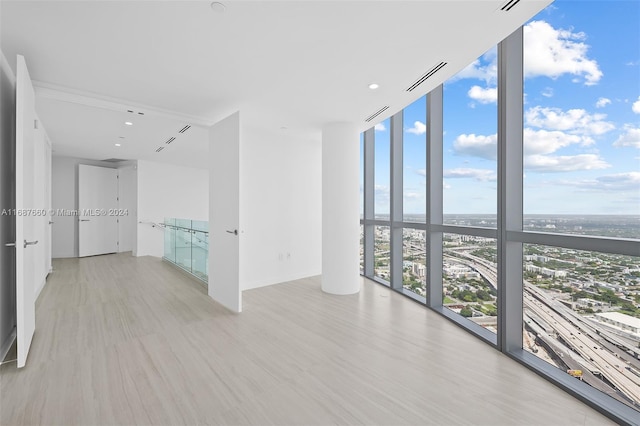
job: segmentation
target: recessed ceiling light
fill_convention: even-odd
[[[226,9],[226,7],[223,3],[219,2],[212,2],[210,5],[211,9],[215,12],[220,13],[224,13]]]
[[[377,89],[378,87],[379,89],[379,85],[375,83],[372,83],[368,85],[369,88],[373,90]]]
[[[122,145],[118,143],[115,143],[116,148],[117,147],[120,147]]]
[[[127,121],[126,120],[125,125],[131,126],[134,124],[131,122]]]

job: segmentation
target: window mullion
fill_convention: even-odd
[[[374,179],[375,157],[374,159],[375,138],[374,129],[372,128],[364,132],[364,189],[364,231],[363,239],[364,249],[364,276],[372,278],[374,274],[374,261],[375,227],[370,221],[374,220],[374,194],[375,184]]]
[[[498,204],[498,346],[504,353],[522,349],[523,289],[522,261],[523,257],[523,246],[521,242],[507,240],[508,231],[522,231],[523,213],[523,30],[521,26],[498,45]]]
[[[403,112],[402,110],[391,117],[390,124],[390,207],[390,256],[390,279],[391,287],[398,290],[403,289],[403,242],[402,238],[403,234],[402,226],[403,216]]]
[[[426,208],[427,216],[427,304],[433,308],[441,308],[443,295],[442,282],[443,251],[442,244],[443,232],[431,229],[435,226],[441,226],[443,222],[443,87],[441,84],[427,95],[427,117],[426,121],[427,131],[427,204]]]

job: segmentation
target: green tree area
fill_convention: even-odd
[[[573,301],[582,298],[590,298],[614,306],[619,306],[620,308],[618,312],[623,313],[640,318],[640,309],[636,308],[632,302],[622,299],[616,295],[613,290],[605,288],[600,288],[596,287],[597,294],[589,293],[583,290],[576,292],[573,296]],[[586,313],[594,313],[593,309],[589,307],[583,311]]]
[[[420,294],[425,291],[425,285],[421,282],[416,280],[412,277],[409,277],[405,276],[403,282],[404,287],[409,289],[415,293],[420,293]],[[423,292],[418,292],[419,288]]]
[[[486,247],[478,249],[472,251],[471,254],[477,257],[483,258],[484,259],[490,262],[496,263],[497,261],[497,249],[494,247]]]
[[[466,306],[461,309],[460,314],[461,315],[464,317],[472,317],[472,309],[467,306]]]
[[[459,301],[469,303],[478,303],[473,307],[477,310],[488,316],[497,316],[497,308],[495,304],[484,304],[478,302],[485,302],[494,300],[496,293],[495,289],[480,289],[474,292],[470,290],[462,290],[462,291],[455,289],[451,290],[451,285],[449,288],[451,292],[450,297],[446,296],[443,303],[451,304],[456,302],[455,298]],[[471,309],[469,309],[469,316],[471,316]]]

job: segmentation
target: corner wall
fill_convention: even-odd
[[[240,177],[240,225],[242,232],[240,248],[240,289],[245,290],[321,274],[321,248],[322,202],[321,196],[322,174],[322,155],[320,135],[298,135],[281,132],[270,133],[243,126],[242,139]]]
[[[184,167],[143,160],[139,160],[137,173],[138,185],[137,199],[138,198],[137,248],[135,256],[143,256],[147,255],[162,257],[164,250],[164,234],[162,229],[158,227],[152,227],[151,223],[163,223],[165,218],[179,218],[208,221],[209,201],[209,174],[208,170]]]

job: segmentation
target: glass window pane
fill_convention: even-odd
[[[189,271],[191,271],[192,246],[191,237],[192,235],[189,229],[178,227],[176,230],[175,250],[176,254],[176,264]]]
[[[447,308],[493,332],[497,332],[497,239],[457,234],[443,234],[443,305]]]
[[[534,231],[640,238],[640,110],[640,87],[638,53],[640,49],[640,1],[568,1],[558,0],[524,26],[525,83],[524,134],[524,197],[525,229]]]
[[[638,360],[640,337],[640,257],[634,257],[524,244],[523,274],[525,282],[523,321],[524,328],[523,339],[523,348],[571,375],[640,411],[638,404],[634,407],[632,401],[640,402],[640,364]]]
[[[403,110],[404,133],[403,138],[403,212],[404,222],[411,222],[426,223],[426,96],[423,96]]]
[[[374,261],[374,276],[388,282],[390,279],[390,227],[386,226],[375,226]]]
[[[444,86],[443,101],[443,173],[444,185],[443,202],[444,224],[454,224],[463,215],[484,216],[484,227],[495,227],[497,207],[497,49],[495,46],[447,81]]]
[[[426,256],[426,232],[422,230],[404,228],[403,231],[403,288],[423,297],[426,297],[426,281],[427,277]]]
[[[208,232],[200,231],[194,231],[192,234],[192,274],[206,282],[208,279],[208,251],[209,243],[208,245],[209,234]],[[201,223],[202,227],[205,225]],[[208,226],[208,222],[205,222]]]
[[[375,188],[375,198],[374,215],[375,219],[390,220],[390,208],[390,118],[375,126],[375,150],[374,154],[375,160],[374,172]]]
[[[360,274],[364,276],[364,225],[361,224],[360,227]]]

